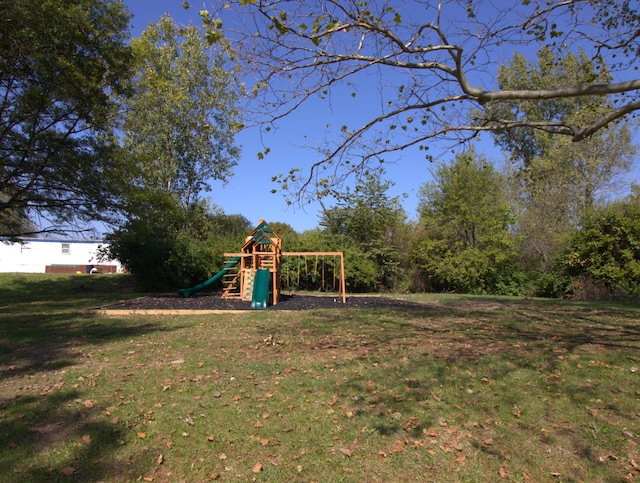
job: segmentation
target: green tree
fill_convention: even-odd
[[[44,0],[37,2],[30,0],[0,1],[0,236],[32,235],[37,233],[69,231],[89,220],[108,219],[118,211],[123,177],[128,170],[126,160],[118,155],[113,132],[115,119],[112,94],[122,93],[127,85],[131,59],[128,37],[129,13],[121,2],[108,0]]]
[[[380,169],[373,172],[365,173],[364,178],[352,191],[347,189],[334,207],[323,209],[320,224],[326,237],[333,240],[332,244],[343,247],[349,253],[345,256],[352,290],[356,288],[354,271],[359,272],[358,289],[368,291],[381,289],[396,290],[403,288],[405,278],[400,267],[400,248],[405,237],[403,228],[406,221],[406,214],[400,203],[399,197],[391,197],[386,193],[393,184],[383,179],[385,172]]]
[[[353,98],[353,109],[362,114],[355,123],[352,118],[334,119],[335,130],[326,132],[326,142],[310,171],[302,175],[295,170],[279,180],[299,198],[325,192],[328,185],[340,184],[363,168],[376,164],[382,154],[418,146],[428,155],[436,139],[458,144],[484,132],[532,128],[582,141],[622,118],[630,118],[639,108],[640,79],[629,78],[640,51],[640,12],[636,3],[620,0],[601,0],[494,2],[479,0],[435,2],[312,0],[306,2],[241,0],[230,0],[220,4],[220,11],[202,12],[212,40],[228,29],[240,45],[238,52],[255,83],[252,119],[270,129],[273,122],[320,99],[333,99],[337,89],[348,89]],[[518,88],[502,88],[496,83],[501,63],[507,52],[521,50],[523,45],[536,50],[546,48],[560,60],[570,48],[574,53],[581,49],[600,66],[608,62],[610,79],[604,82],[600,76],[579,83]],[[563,99],[588,98],[594,95],[607,98],[606,108],[596,115],[573,120],[551,117],[511,119],[496,115],[496,102],[534,100],[552,105]],[[238,12],[235,23],[229,11]],[[380,85],[374,93],[367,87]],[[368,95],[366,103],[359,98]]]
[[[470,150],[457,156],[452,164],[440,164],[434,174],[434,180],[422,186],[420,194],[418,231],[423,234],[414,254],[416,262],[422,269],[427,280],[427,287],[435,291],[456,291],[466,293],[498,293],[507,294],[522,293],[522,281],[515,266],[516,246],[510,231],[514,218],[508,203],[505,178],[494,169],[489,161]]]
[[[636,297],[640,296],[640,193],[636,185],[634,193],[623,200],[616,201],[595,209],[584,218],[579,229],[574,232],[570,239],[569,246],[563,258],[564,266],[567,273],[574,278],[576,285],[581,289],[580,284],[592,282],[605,287],[607,296],[617,296]]]
[[[234,134],[239,126],[236,105],[240,92],[235,70],[229,60],[230,49],[222,42],[216,44],[216,50],[209,48],[203,36],[203,31],[194,27],[179,28],[170,17],[162,17],[157,24],[151,24],[132,44],[136,69],[133,92],[125,101],[126,107],[124,148],[136,158],[140,169],[138,184],[146,190],[157,190],[174,194],[185,208],[198,201],[201,192],[210,190],[210,180],[225,180],[230,176],[239,156],[239,149],[234,143]]]
[[[237,251],[248,226],[244,217],[223,215],[200,195],[209,190],[212,179],[225,181],[231,175],[240,151],[234,144],[238,113],[235,106],[239,93],[239,83],[228,57],[230,51],[223,41],[210,49],[202,36],[204,32],[194,27],[179,28],[169,16],[147,27],[140,38],[132,41],[136,72],[131,95],[122,101],[126,108],[123,144],[138,168],[128,190],[126,218],[122,226],[111,235],[112,253],[149,289],[174,289],[202,282],[222,266],[224,251]]]
[[[227,215],[208,206],[204,202],[194,203],[186,210],[176,204],[174,199],[165,195],[159,195],[150,203],[154,217],[131,217],[121,228],[108,235],[107,239],[110,243],[107,249],[110,257],[118,259],[129,272],[133,274],[143,289],[156,291],[190,287],[207,279],[220,270],[224,264],[224,253],[238,251],[251,224],[241,215]]]
[[[547,271],[552,264],[555,256],[563,248],[567,235],[582,216],[610,190],[615,179],[630,168],[635,151],[628,126],[619,124],[600,131],[581,143],[575,143],[570,140],[530,126],[515,130],[499,131],[493,134],[497,144],[508,153],[512,165],[517,197],[520,203],[518,232],[523,239],[522,258],[524,266],[534,272]],[[583,53],[577,56],[569,53],[560,58],[547,48],[538,52],[537,63],[529,61],[522,54],[515,54],[509,65],[501,68],[498,77],[499,85],[506,90],[533,89],[543,90],[555,86],[588,85],[594,82],[605,84],[611,79],[604,65],[598,66]],[[588,122],[612,108],[606,98],[595,96],[557,99],[550,101],[537,99],[498,103],[493,106],[495,116],[514,121],[525,118],[533,122],[553,119],[565,123]]]

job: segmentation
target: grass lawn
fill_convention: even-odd
[[[433,295],[402,296],[425,304],[423,309],[338,309],[295,312],[265,311],[211,315],[107,318],[87,309],[136,296],[128,277],[117,275],[87,276],[1,275],[0,283],[0,482],[46,481],[109,482],[134,481],[175,482],[225,481],[322,482],[458,481],[607,482],[640,480],[640,307],[629,304],[593,304],[568,301]]]

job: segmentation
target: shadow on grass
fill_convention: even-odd
[[[93,275],[63,275],[41,274],[0,274],[0,279],[2,286],[0,293],[0,305],[11,304],[16,302],[46,300],[65,298],[72,298],[80,294],[98,295],[103,294],[118,294],[124,298],[129,294],[135,294],[137,289],[135,281],[132,276],[125,274]]]
[[[119,447],[126,444],[127,436],[122,424],[115,424],[102,414],[106,409],[97,405],[89,407],[82,403],[82,393],[75,390],[65,391],[57,390],[48,394],[0,399],[0,407],[5,415],[0,424],[0,480],[4,482],[39,481],[55,482],[60,481],[93,482],[107,477],[111,480],[131,480],[131,471],[142,472],[150,465],[150,461],[143,461],[116,454]]]
[[[604,308],[599,305],[585,305],[512,303],[484,299],[481,304],[460,309],[439,306],[405,307],[364,310],[357,309],[307,312],[304,317],[285,325],[259,327],[261,336],[287,341],[287,351],[309,351],[317,361],[333,365],[337,359],[353,365],[349,378],[342,386],[354,398],[350,404],[355,413],[365,413],[374,420],[370,427],[382,435],[405,434],[420,435],[422,430],[438,425],[435,412],[421,421],[408,418],[416,404],[437,405],[441,399],[448,404],[465,402],[470,408],[477,397],[475,390],[467,392],[472,386],[486,386],[494,380],[507,381],[518,380],[520,373],[540,375],[540,383],[549,394],[564,393],[561,382],[555,376],[566,354],[598,352],[597,358],[607,353],[623,358],[640,350],[640,329],[636,310]],[[567,398],[583,401],[598,397],[599,391],[578,381]],[[510,407],[519,403],[522,396],[516,386],[501,390],[500,403]],[[454,392],[455,397],[442,395],[443,387]],[[473,368],[474,376],[459,368]],[[386,387],[377,386],[377,380],[385,380]]]
[[[0,323],[0,380],[20,376],[38,371],[57,370],[74,364],[77,359],[89,356],[81,349],[85,344],[98,346],[117,340],[123,340],[152,332],[178,330],[177,326],[167,327],[158,320],[144,322],[137,319],[100,319],[88,313],[57,314],[32,316],[28,315],[4,317]]]

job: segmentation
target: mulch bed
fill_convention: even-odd
[[[104,308],[112,310],[256,310],[251,308],[251,302],[232,299],[222,299],[219,294],[196,294],[190,297],[186,298],[171,294],[145,297],[121,302]],[[266,310],[298,310],[344,308],[411,308],[425,310],[427,306],[383,296],[347,296],[345,304],[341,297],[288,294],[281,294],[277,304],[268,306]]]

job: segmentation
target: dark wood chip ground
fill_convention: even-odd
[[[186,298],[171,294],[146,297],[127,301],[112,305],[106,308],[116,310],[252,310],[251,302],[238,300],[222,299],[219,294],[196,294],[190,297]],[[426,309],[425,305],[400,300],[389,297],[379,296],[348,296],[344,304],[340,296],[289,295],[281,294],[279,302],[275,305],[269,305],[266,310],[299,310],[341,308],[396,308],[401,307],[405,308]]]

